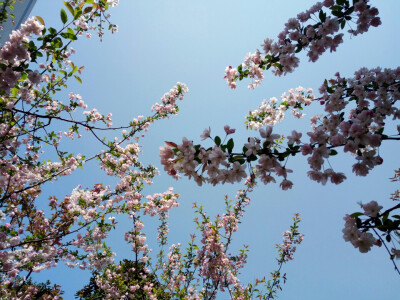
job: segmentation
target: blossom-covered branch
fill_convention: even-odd
[[[343,42],[343,33],[339,33],[348,25],[351,28],[348,30],[351,35],[357,35],[367,32],[370,26],[378,27],[381,23],[377,9],[369,5],[367,0],[361,0],[353,1],[351,5],[349,0],[326,0],[322,2],[318,2],[306,11],[298,14],[296,18],[290,18],[285,25],[285,29],[279,34],[276,42],[269,38],[265,39],[263,46],[264,55],[258,50],[254,53],[249,53],[242,64],[235,68],[227,67],[225,71],[225,78],[228,84],[231,88],[235,88],[237,80],[242,80],[245,78],[252,78],[253,82],[247,86],[252,89],[260,85],[264,77],[264,70],[272,69],[274,74],[278,76],[293,72],[296,67],[298,67],[300,61],[296,54],[302,51],[306,51],[310,61],[315,62],[322,54],[328,50],[331,52],[336,51],[337,47]],[[356,28],[352,29],[352,23],[356,24]]]
[[[373,200],[365,204],[360,204],[364,212],[357,212],[344,216],[345,226],[343,230],[343,237],[345,241],[349,242],[362,253],[369,252],[374,245],[380,247],[383,245],[387,251],[397,273],[400,275],[400,271],[394,259],[400,259],[399,239],[400,235],[400,216],[398,213],[400,209],[400,204],[396,204],[392,207],[382,212],[383,206],[379,205],[377,201]],[[395,176],[390,179],[394,182],[400,181],[400,169],[395,171]],[[399,201],[399,192],[397,189],[390,199],[397,202]],[[392,245],[392,246],[385,244],[387,243]]]
[[[384,161],[377,151],[383,140],[400,140],[399,131],[388,136],[384,131],[387,118],[391,118],[395,121],[400,118],[400,112],[397,101],[400,100],[400,69],[370,69],[363,68],[356,72],[354,78],[342,78],[338,72],[335,78],[325,82],[319,89],[320,96],[316,98],[311,89],[306,91],[300,87],[282,96],[282,101],[279,105],[276,98],[264,102],[257,110],[251,111],[246,118],[247,128],[258,129],[260,137],[249,137],[248,142],[244,144],[242,152],[234,152],[234,139],[229,139],[225,144],[218,136],[213,139],[214,145],[208,148],[195,144],[184,137],[181,145],[170,142],[160,150],[161,162],[168,173],[176,177],[180,173],[193,179],[200,185],[205,182],[214,184],[238,182],[253,172],[265,184],[276,181],[274,175],[282,177],[280,185],[284,190],[291,188],[292,184],[287,175],[293,171],[286,167],[289,157],[301,154],[307,156],[310,169],[308,175],[310,179],[324,184],[329,180],[337,185],[347,178],[343,173],[334,171],[328,159],[337,154],[337,149],[341,148],[355,157],[356,161],[352,168],[355,175],[364,176],[376,166]],[[313,103],[318,103],[324,106],[326,115],[318,115],[310,118],[313,131],[307,132],[308,140],[303,140],[303,133],[293,130],[286,140],[287,146],[283,147],[284,136],[273,132],[273,125],[282,121],[288,108],[292,107],[294,116],[301,117],[300,112]],[[206,129],[202,136],[203,140],[210,137],[210,129]],[[346,118],[344,114],[350,112]],[[227,136],[232,133],[226,131]]]
[[[143,204],[144,211],[139,208],[141,203],[136,206],[136,212],[132,215],[133,229],[125,234],[126,241],[132,245],[132,249],[135,254],[135,259],[130,261],[125,260],[119,264],[112,264],[106,267],[102,273],[94,272],[90,284],[76,294],[82,299],[91,299],[96,296],[111,299],[123,297],[155,299],[161,297],[168,299],[215,299],[219,293],[228,292],[231,299],[249,299],[255,294],[264,295],[275,294],[279,283],[274,276],[274,283],[265,284],[265,290],[255,289],[264,281],[258,280],[253,284],[244,285],[239,281],[240,270],[245,266],[248,250],[246,245],[236,256],[229,253],[233,233],[237,231],[246,207],[251,203],[248,195],[254,188],[254,178],[246,178],[246,188],[238,191],[234,202],[225,197],[226,213],[217,216],[213,222],[202,207],[194,203],[194,208],[199,217],[194,220],[201,235],[201,241],[196,243],[196,237],[193,233],[185,252],[181,244],[171,245],[167,254],[163,250],[168,232],[164,223],[169,210],[177,205],[176,199],[179,195],[169,192],[146,197],[149,201]],[[144,224],[141,220],[141,211],[152,216],[160,216],[159,234],[158,238],[161,249],[158,255],[158,263],[153,265],[146,237],[143,232]],[[278,246],[280,258],[278,260],[280,270],[283,263],[293,259],[293,254],[296,249],[295,244],[300,244],[303,237],[298,231],[299,215],[295,214],[294,223],[284,234],[284,243]]]

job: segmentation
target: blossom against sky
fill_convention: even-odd
[[[226,66],[240,64],[247,53],[261,47],[265,38],[274,38],[283,28],[288,19],[309,8],[314,1],[291,1],[283,3],[272,1],[213,1],[191,2],[175,1],[122,1],[112,12],[114,22],[119,25],[119,33],[105,36],[101,44],[96,37],[76,43],[76,63],[85,66],[82,86],[78,83],[69,86],[70,91],[81,94],[86,103],[104,113],[112,112],[114,123],[122,124],[130,121],[134,116],[147,114],[154,103],[177,81],[185,82],[190,90],[181,104],[178,116],[155,124],[141,141],[143,145],[143,159],[157,166],[162,172],[147,193],[163,191],[172,185],[176,193],[181,193],[180,206],[171,213],[170,242],[184,244],[194,230],[192,202],[202,203],[210,213],[222,213],[224,194],[233,197],[240,184],[217,186],[207,185],[200,187],[185,178],[175,181],[164,172],[159,160],[159,148],[167,140],[181,142],[183,136],[199,144],[205,128],[211,127],[211,134],[225,135],[224,126],[228,124],[236,129],[235,140],[244,144],[251,135],[244,123],[249,110],[254,110],[264,99],[279,98],[284,91],[301,86],[317,90],[325,78],[332,78],[337,71],[350,78],[361,67],[399,67],[400,38],[397,31],[400,26],[397,14],[400,4],[396,1],[372,2],[379,9],[383,25],[351,39],[347,34],[335,53],[324,53],[316,63],[310,64],[306,55],[301,56],[299,67],[291,74],[279,78],[266,73],[261,86],[249,91],[246,83],[240,83],[235,91],[229,88],[224,79]],[[305,236],[292,262],[284,266],[288,279],[280,299],[394,299],[397,294],[395,287],[399,280],[384,250],[376,248],[364,255],[343,240],[344,214],[360,210],[358,202],[367,203],[374,199],[381,205],[391,205],[390,194],[397,188],[387,180],[400,165],[396,143],[390,141],[379,149],[385,163],[374,169],[368,177],[354,177],[351,171],[352,157],[340,154],[329,162],[346,174],[347,180],[339,186],[328,184],[324,186],[310,181],[306,174],[308,165],[305,159],[295,156],[288,161],[288,168],[295,170],[291,176],[294,185],[290,191],[281,191],[278,184],[265,186],[258,184],[238,233],[234,236],[236,248],[248,243],[250,250],[249,258],[241,279],[247,282],[268,275],[276,266],[274,245],[282,240],[281,235],[290,224],[292,213],[300,212],[303,219],[299,229]],[[86,283],[91,274],[72,269],[56,269],[40,273],[38,277],[61,283],[66,289],[66,299],[70,299],[75,291]],[[314,106],[304,112],[306,116],[300,121],[288,115],[276,128],[289,137],[293,129],[304,132],[309,129],[309,117],[322,112],[320,107]],[[100,175],[94,178],[89,176],[73,176],[51,186],[49,193],[58,190],[69,194],[78,184],[88,185],[109,180],[106,176]],[[39,0],[31,14],[43,16],[48,25],[57,23],[62,2]],[[122,243],[117,259],[128,258],[131,254]],[[123,229],[109,237],[120,242]],[[93,151],[90,145],[82,143],[82,151]],[[148,225],[149,236],[154,228]]]

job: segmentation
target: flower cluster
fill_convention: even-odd
[[[184,96],[184,93],[186,93],[189,91],[186,85],[183,83],[178,82],[176,86],[167,93],[165,93],[161,99],[162,103],[161,104],[157,103],[153,104],[152,111],[154,111],[158,113],[158,114],[166,116],[168,114],[177,114],[177,107],[176,103],[177,99],[182,100]]]
[[[199,245],[197,245],[195,235],[191,235],[191,240],[185,254],[180,243],[171,245],[167,254],[161,249],[158,255],[158,264],[151,264],[150,249],[147,244],[147,239],[143,232],[144,224],[140,219],[142,214],[164,216],[173,205],[168,204],[175,196],[171,189],[165,193],[147,196],[147,202],[138,202],[135,208],[135,212],[131,215],[134,226],[130,231],[125,233],[125,240],[130,243],[137,259],[133,261],[124,260],[118,264],[110,264],[100,273],[95,271],[90,283],[76,294],[83,299],[95,297],[107,299],[135,296],[141,296],[150,299],[164,299],[166,295],[171,298],[184,296],[188,299],[203,299],[207,297],[215,298],[219,291],[223,292],[229,290],[232,299],[244,299],[251,298],[256,291],[251,285],[245,286],[241,284],[238,278],[239,272],[246,262],[247,254],[247,246],[236,255],[228,253],[233,233],[237,231],[237,227],[246,207],[251,203],[248,194],[253,190],[255,183],[254,178],[246,178],[246,189],[239,190],[236,195],[236,200],[232,201],[225,197],[226,212],[221,216],[217,216],[213,223],[202,207],[194,203],[194,207],[202,220],[196,218],[195,222],[200,230],[202,238]],[[302,239],[297,230],[297,224],[300,220],[297,215],[295,224],[291,228],[286,245],[289,243],[298,244]],[[166,237],[158,242],[163,247],[166,243]],[[290,253],[294,252],[290,246]]]
[[[345,224],[343,231],[343,237],[346,242],[349,242],[362,253],[369,252],[374,245],[379,247],[384,246],[398,274],[400,274],[400,270],[393,259],[400,259],[400,251],[393,241],[398,241],[397,238],[399,236],[400,224],[400,216],[395,214],[390,216],[391,213],[399,209],[400,209],[400,204],[397,204],[381,213],[383,206],[379,205],[377,201],[371,201],[368,203],[360,205],[364,212],[356,212],[350,215],[347,214],[344,218]],[[395,177],[391,178],[392,181],[399,181],[398,175],[400,170],[396,170]],[[392,197],[392,200],[398,201],[398,199]],[[385,243],[391,243],[391,247],[388,245]],[[395,194],[399,193],[397,190]]]
[[[36,18],[31,18],[21,25],[21,29],[13,31],[10,35],[9,39],[0,50],[0,64],[4,66],[0,72],[0,94],[8,94],[11,90],[18,82],[22,75],[17,71],[15,71],[20,65],[31,59],[30,54],[27,48],[26,44],[29,43],[29,38],[32,34],[41,35],[44,26],[40,24]],[[38,84],[40,81],[40,75],[36,72],[30,72],[28,79],[28,84]],[[32,98],[29,89],[24,88],[21,92],[21,97],[29,103]]]
[[[193,177],[196,182],[200,185],[205,181],[215,185],[219,183],[228,183],[240,182],[242,179],[247,177],[245,170],[245,166],[236,161],[234,162],[227,162],[229,155],[226,149],[217,144],[213,147],[207,149],[198,147],[198,145],[194,146],[192,141],[191,141],[183,137],[182,144],[178,145],[169,141],[164,147],[160,147],[160,152],[161,162],[168,174],[177,178],[177,172],[184,174],[190,178]],[[207,172],[208,176],[207,178],[197,173],[201,167],[202,173]],[[204,133],[201,137],[205,137]]]
[[[155,211],[165,219],[168,210],[177,205],[176,200],[178,196],[171,191],[153,196],[147,203],[141,200],[146,198],[140,192],[146,184],[151,184],[157,170],[153,167],[140,164],[138,157],[140,146],[135,143],[123,144],[139,133],[146,130],[151,123],[177,113],[176,99],[182,99],[187,89],[184,84],[179,84],[163,97],[162,109],[156,111],[152,116],[135,118],[128,126],[112,127],[111,114],[104,116],[94,108],[83,112],[87,120],[80,120],[74,116],[75,110],[89,108],[80,95],[69,92],[69,103],[49,97],[66,85],[68,78],[75,76],[76,80],[84,67],[78,68],[70,59],[71,53],[76,53],[73,48],[68,47],[70,42],[75,41],[83,28],[72,29],[66,25],[58,32],[53,29],[45,31],[42,18],[31,18],[23,24],[20,29],[11,34],[10,39],[0,51],[0,62],[1,66],[0,107],[2,114],[0,125],[0,174],[1,203],[0,216],[0,263],[3,267],[0,276],[0,287],[6,298],[34,298],[40,289],[28,284],[30,274],[55,267],[62,261],[69,267],[102,270],[113,262],[115,254],[105,241],[109,233],[116,225],[114,214],[126,214],[134,218],[136,209],[151,214]],[[120,180],[114,187],[97,184],[90,190],[79,186],[61,200],[52,195],[47,202],[40,201],[42,187],[45,183],[73,173],[76,168],[95,158],[100,159],[100,168]],[[63,151],[62,135],[72,139],[75,134],[80,137],[80,129],[90,131],[106,149],[89,158]],[[90,30],[96,16],[101,16],[107,10],[104,3],[74,2],[65,4],[78,23],[84,26],[83,18]],[[134,249],[145,254],[141,259],[146,260],[147,249],[138,218],[133,231]],[[98,135],[99,130],[112,130],[123,129],[123,137],[109,142]],[[59,161],[46,161],[47,148],[53,149]],[[51,126],[54,122],[71,127],[64,131],[54,132]],[[47,54],[46,61],[38,63],[39,70],[31,71],[43,52]],[[40,35],[36,42],[46,41],[40,46],[27,39],[33,34]],[[54,290],[55,297],[60,293],[57,286]],[[66,16],[62,11],[61,16],[64,25]],[[108,5],[115,5],[118,1],[109,1]],[[76,10],[70,10],[72,3]],[[64,47],[62,38],[67,41]],[[99,122],[107,125],[102,128]],[[19,277],[28,274],[27,278]]]
[[[393,70],[376,68],[370,70],[363,68],[355,73],[355,77],[346,79],[337,74],[336,79],[330,80],[331,86],[326,82],[320,89],[322,95],[318,100],[325,106],[326,116],[314,119],[313,132],[309,132],[310,142],[302,147],[303,154],[309,152],[312,156],[317,155],[317,159],[309,158],[309,163],[313,171],[310,175],[318,181],[322,179],[321,167],[322,159],[334,154],[330,149],[335,147],[344,146],[344,152],[348,152],[354,155],[357,161],[353,166],[353,171],[356,175],[365,176],[373,167],[382,163],[383,159],[379,156],[377,149],[383,140],[393,138],[383,134],[385,121],[389,116],[395,120],[399,119],[400,113],[396,105],[400,97],[398,87],[400,83],[400,68]],[[353,102],[347,121],[344,116],[344,111]],[[313,149],[309,148],[311,144],[319,145]]]
[[[284,93],[281,96],[281,103],[278,104],[278,100],[274,97],[268,100],[263,100],[262,104],[258,106],[258,109],[249,112],[249,113],[246,117],[246,127],[249,129],[253,129],[257,130],[263,126],[268,125],[272,126],[279,122],[283,121],[286,111],[290,108],[292,108],[291,112],[294,117],[299,118],[305,117],[301,111],[303,107],[311,104],[315,97],[311,88],[306,90],[300,86],[295,89],[289,89],[288,94]]]
[[[182,145],[169,142],[161,150],[162,163],[170,175],[177,176],[177,172],[194,179],[199,185],[206,181],[213,184],[239,181],[245,177],[246,163],[264,184],[276,181],[272,174],[284,177],[280,185],[284,190],[292,188],[292,182],[286,178],[291,171],[284,162],[289,156],[301,153],[306,156],[311,170],[307,172],[310,179],[325,184],[329,181],[337,185],[347,178],[343,173],[334,171],[331,167],[325,167],[325,162],[338,153],[335,148],[343,147],[343,151],[354,155],[357,162],[351,168],[357,176],[366,176],[372,168],[384,162],[378,153],[378,148],[383,140],[398,139],[397,137],[383,134],[386,118],[400,119],[400,111],[397,106],[397,102],[400,98],[400,68],[393,70],[376,68],[370,70],[363,68],[356,72],[354,78],[342,78],[338,72],[335,78],[325,82],[319,89],[321,96],[317,98],[310,89],[305,93],[303,88],[289,91],[289,95],[283,94],[281,104],[277,106],[277,100],[273,97],[267,104],[265,100],[258,110],[252,111],[247,118],[247,127],[259,129],[260,137],[249,137],[241,153],[233,153],[234,142],[231,138],[225,145],[218,136],[214,140],[215,145],[207,149],[184,138]],[[273,133],[273,125],[284,118],[284,112],[290,107],[301,109],[306,106],[318,102],[324,106],[326,115],[311,116],[312,131],[307,132],[308,140],[302,139],[303,134],[295,130],[288,136],[286,149],[282,147],[283,135]],[[201,135],[202,139],[210,137],[210,128]],[[255,168],[251,168],[252,161],[257,161]],[[351,111],[346,119],[345,110]],[[300,116],[297,110],[295,116]]]
[[[365,253],[371,250],[371,248],[376,242],[376,240],[371,233],[367,232],[363,232],[359,230],[356,224],[356,220],[347,214],[344,218],[345,222],[345,227],[343,230],[343,237],[346,242],[351,242],[354,247],[358,248],[361,253]]]
[[[265,55],[264,57],[258,49],[255,53],[249,53],[242,64],[237,69],[230,67],[226,68],[225,75],[228,85],[232,88],[236,87],[236,79],[241,80],[248,77],[253,79],[252,83],[247,86],[252,89],[261,84],[264,76],[262,72],[266,69],[272,68],[274,74],[278,76],[293,72],[299,65],[299,58],[295,55],[302,50],[307,50],[307,55],[310,61],[315,62],[322,54],[328,50],[331,52],[336,51],[337,47],[343,42],[343,33],[338,32],[346,26],[346,23],[352,20],[357,24],[357,28],[348,31],[353,35],[357,35],[368,31],[370,26],[378,27],[381,23],[377,9],[367,4],[369,0],[363,0],[353,1],[354,5],[350,5],[349,1],[339,1],[327,0],[317,3],[306,11],[298,14],[296,18],[292,18],[288,20],[283,31],[278,35],[278,39],[275,43],[272,39],[267,38],[262,45]],[[330,16],[324,11],[324,7],[330,9]],[[320,21],[308,22],[315,20],[314,16]]]
[[[55,98],[56,92],[66,87],[71,76],[81,83],[80,75],[84,67],[75,66],[70,57],[76,51],[69,45],[86,32],[97,29],[101,38],[104,21],[113,33],[117,27],[109,22],[108,7],[118,5],[118,0],[97,1],[74,0],[63,3],[73,18],[69,22],[67,12],[62,9],[60,15],[63,24],[61,29],[44,28],[44,20],[40,17],[30,19],[11,35],[9,41],[0,51],[0,108],[2,115],[0,122],[0,267],[0,287],[3,297],[10,299],[31,299],[39,297],[58,299],[62,292],[59,286],[48,287],[30,282],[31,274],[55,267],[61,262],[72,268],[89,269],[95,274],[89,286],[78,292],[77,296],[83,298],[94,293],[96,298],[107,299],[130,297],[157,299],[186,295],[190,299],[200,299],[208,295],[214,297],[218,291],[246,292],[249,288],[241,286],[238,276],[246,261],[246,248],[234,256],[228,252],[233,232],[237,231],[244,209],[251,201],[247,196],[255,184],[253,176],[246,180],[246,189],[239,191],[234,205],[226,198],[226,211],[213,222],[199,209],[204,221],[196,223],[202,234],[201,247],[194,244],[194,236],[186,254],[181,255],[180,244],[171,246],[169,253],[165,254],[163,249],[167,244],[169,210],[177,206],[178,195],[171,188],[165,192],[146,196],[142,192],[143,188],[151,183],[157,172],[156,167],[143,165],[139,159],[140,147],[138,140],[153,122],[178,114],[177,103],[188,90],[185,84],[179,82],[152,107],[153,115],[145,117],[137,116],[127,126],[114,127],[111,113],[105,115],[87,105],[79,94],[70,91],[66,102]],[[70,174],[94,159],[99,160],[99,168],[116,180],[110,185],[96,184],[91,188],[77,187],[60,199],[54,194],[45,202],[41,201],[43,187],[46,183]],[[132,227],[126,230],[124,237],[135,255],[135,261],[124,261],[118,264],[114,263],[115,253],[107,241],[110,231],[117,226],[117,215],[126,214],[132,221]],[[63,135],[70,139],[81,138],[80,130],[87,130],[102,146],[103,150],[89,157],[64,151]],[[157,264],[152,264],[151,252],[144,229],[144,220],[148,216],[156,216],[160,222],[157,239],[160,247]],[[232,162],[232,168],[214,175],[216,181],[241,181],[246,175],[245,166],[238,162]],[[222,150],[216,148],[208,154],[215,165],[209,168],[209,172],[223,164]],[[122,137],[108,140],[99,133],[112,130],[122,131]],[[189,156],[194,148],[185,140],[180,151]],[[228,136],[236,130],[225,125],[224,130]],[[83,120],[76,116],[77,109],[83,111]],[[40,36],[35,40],[27,40],[32,34]],[[170,156],[167,152],[163,157],[170,164]],[[200,279],[204,279],[203,288],[199,288]],[[205,132],[203,137],[210,137],[210,132]],[[234,148],[231,140],[228,149]],[[186,168],[188,174],[194,171]],[[128,142],[133,138],[137,143]],[[48,160],[55,156],[58,160]]]
[[[282,278],[285,284],[286,280],[286,273],[282,275],[281,270],[284,264],[289,261],[294,260],[293,255],[296,250],[296,245],[299,245],[303,241],[304,235],[299,233],[298,225],[301,221],[300,215],[297,212],[292,219],[293,223],[289,230],[283,233],[283,242],[281,245],[277,244],[276,247],[278,250],[278,258],[276,259],[278,263],[278,269],[271,273],[271,280],[266,281],[265,276],[262,280],[257,279],[254,285],[249,285],[245,295],[252,295],[257,292],[257,298],[262,297],[265,299],[273,299],[276,295],[278,290],[282,290],[282,286],[281,282]],[[261,283],[265,286],[266,291],[265,295],[260,288]],[[249,299],[244,297],[242,299]]]

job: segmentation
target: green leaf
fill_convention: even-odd
[[[376,218],[374,220],[375,226],[379,227],[380,225],[381,227],[382,223],[380,219]]]
[[[385,213],[382,217],[382,221],[384,224],[387,219],[388,219],[389,213]]]
[[[79,18],[82,14],[82,12],[81,8],[77,7],[76,7],[74,11],[74,18],[75,20]]]
[[[72,74],[77,72],[78,71],[78,67],[76,66],[74,66],[72,70],[70,71],[72,72],[69,72],[68,76],[72,76]]]
[[[61,9],[60,14],[61,19],[64,25],[68,20],[68,18],[67,14],[64,9]]]
[[[247,158],[249,162],[250,161],[256,161],[258,159],[257,156],[256,156],[253,154],[251,155]]]
[[[231,152],[234,146],[234,142],[232,138],[227,142],[227,147],[229,151],[230,152]]]
[[[19,89],[17,88],[12,88],[12,90],[11,91],[13,96],[16,97],[18,93]]]
[[[91,12],[93,8],[94,7],[86,7],[83,12],[83,14],[86,14]]]
[[[218,146],[221,144],[221,140],[219,136],[216,136],[214,140],[215,144]]]
[[[64,1],[63,2],[64,4],[71,14],[74,16],[74,9],[73,8],[68,2]]]
[[[78,82],[82,84],[82,82],[81,78],[75,75],[74,76],[75,78]]]
[[[63,46],[63,42],[62,42],[61,38],[58,37],[54,39],[52,43],[53,46],[57,48],[61,48]]]
[[[350,215],[352,218],[358,218],[360,216],[364,215],[364,214],[360,212],[356,212]]]
[[[68,32],[65,32],[61,33],[61,36],[66,39],[72,40],[73,41],[77,40],[77,36],[76,38],[75,34],[67,33]]]
[[[331,156],[337,155],[338,153],[336,150],[332,149],[331,150],[329,154]]]
[[[332,10],[341,10],[342,8],[342,7],[338,5],[334,5],[329,8]]]
[[[49,28],[48,29],[49,33],[52,35],[56,36],[57,34],[57,30],[55,28],[51,27]]]
[[[319,13],[319,19],[322,21],[320,22],[325,22],[326,18],[326,15],[321,9]]]
[[[41,24],[45,26],[45,23],[42,17],[38,16],[36,16],[36,18]]]
[[[19,81],[25,81],[28,77],[27,73],[23,72],[22,74],[21,72],[21,76]]]

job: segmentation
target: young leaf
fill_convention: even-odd
[[[74,19],[76,20],[82,15],[82,11],[81,8],[77,7],[76,7],[74,11]]]
[[[87,7],[83,10],[83,14],[86,14],[91,12],[92,11],[92,7]]]
[[[73,8],[68,2],[64,1],[63,2],[64,4],[71,14],[74,15],[74,9]]]
[[[228,141],[227,146],[228,150],[232,151],[230,150],[232,150],[234,146],[234,142],[232,138]]]
[[[358,218],[360,216],[364,215],[364,214],[360,212],[356,212],[350,215],[352,218]]]
[[[215,143],[218,147],[221,143],[221,140],[219,136],[216,136],[214,142],[215,140]]]
[[[75,79],[80,83],[82,83],[82,82],[81,78],[75,75],[74,74]]]
[[[68,17],[64,9],[61,9],[60,14],[61,19],[64,25],[68,20]]]
[[[74,29],[73,31],[71,28],[67,28],[67,33],[74,35],[75,35]]]
[[[332,149],[331,150],[329,154],[331,156],[337,155],[338,153],[336,150]]]
[[[42,17],[38,16],[36,16],[36,18],[41,24],[45,26],[45,23]]]
[[[165,143],[169,146],[174,148],[178,148],[178,145],[177,144],[173,142],[165,141]]]
[[[319,19],[322,21],[320,22],[325,22],[326,18],[326,15],[321,9],[319,13]]]

